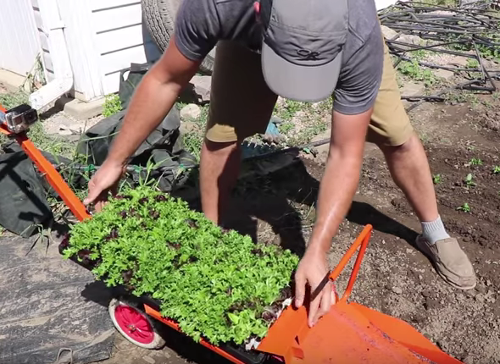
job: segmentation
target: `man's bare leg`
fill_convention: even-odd
[[[237,182],[240,166],[240,159],[241,151],[239,142],[216,143],[205,139],[201,151],[200,174],[200,183],[202,207],[203,211],[207,218],[218,224],[220,221],[220,215],[226,205],[231,192]]]
[[[438,211],[435,192],[430,169],[426,155],[422,145],[417,135],[413,133],[409,140],[401,146],[393,147],[382,146],[381,148],[385,156],[389,169],[394,180],[398,187],[402,189],[407,198],[414,209],[416,214],[420,221],[433,221],[438,218]]]
[[[462,289],[470,289],[475,287],[476,279],[473,267],[466,255],[460,247],[457,240],[449,237],[444,227],[438,212],[436,197],[428,161],[422,145],[417,135],[414,133],[402,146],[392,147],[381,146],[393,179],[407,197],[422,225],[423,234],[418,237],[416,242],[418,247],[434,262],[437,271],[443,279],[455,287]]]

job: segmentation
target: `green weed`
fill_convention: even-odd
[[[306,103],[290,100],[285,100],[283,105],[277,106],[275,109],[277,116],[283,120],[287,121],[291,121],[294,116],[300,111],[307,109],[310,105]]]
[[[471,164],[469,165],[474,165],[478,166],[479,165],[483,165],[483,163],[481,159],[479,158],[472,158],[469,163]]]
[[[500,174],[500,166],[495,166],[493,169],[493,173],[496,174]]]
[[[295,128],[295,124],[291,122],[285,122],[279,125],[279,130],[281,134],[285,134],[285,135],[289,133],[289,132]]]
[[[102,114],[104,117],[108,117],[113,115],[121,111],[122,109],[121,101],[118,95],[116,94],[110,94],[105,96],[105,101],[103,107],[103,112]]]
[[[466,183],[467,188],[471,187],[476,186],[476,184],[473,180],[473,175],[470,173],[469,173],[464,180],[465,185]]]
[[[2,105],[5,109],[9,109],[18,106],[22,104],[27,104],[29,101],[29,95],[20,89],[18,92],[4,94],[0,94],[0,105]]]
[[[74,156],[76,145],[61,138],[47,134],[43,128],[43,125],[40,123],[34,123],[30,128],[27,134],[30,139],[35,145],[39,149],[55,156],[60,156],[72,159],[71,158]]]
[[[203,143],[203,136],[199,133],[195,131],[191,131],[186,133],[183,135],[183,144],[186,150],[191,153],[195,157],[198,162],[200,161],[201,148]]]
[[[466,68],[475,69],[479,68],[480,64],[479,64],[478,60],[470,58],[468,58],[466,62]]]
[[[433,182],[434,184],[438,184],[442,182],[442,178],[440,174],[437,174],[433,176]]]
[[[399,64],[398,70],[403,74],[407,76],[416,81],[423,81],[425,86],[427,87],[431,86],[437,82],[437,78],[436,77],[431,70],[422,68],[418,63],[417,60],[410,61],[404,61]]]
[[[468,203],[466,201],[462,206],[458,207],[457,210],[462,211],[468,213],[472,210],[471,209]]]

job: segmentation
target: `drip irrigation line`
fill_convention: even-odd
[[[413,99],[418,99],[421,100],[412,105],[406,111],[409,112],[417,107],[427,100],[432,101],[446,101],[446,97],[440,96],[442,95],[455,90],[460,89],[458,90],[469,89],[465,87],[472,87],[474,83],[478,83],[478,80],[471,80],[473,81],[468,81],[454,86],[440,91],[433,95],[429,95],[417,96],[419,95],[411,96],[402,96],[402,100],[403,99],[410,101]],[[480,91],[482,90],[477,90]]]
[[[477,68],[464,68],[444,66],[436,64],[413,59],[409,57],[398,55],[399,59],[399,61],[405,61],[409,62],[416,61],[419,65],[431,68],[440,69],[451,71],[456,73],[457,72],[472,72],[481,73],[483,69]],[[500,73],[500,69],[496,70],[487,70],[487,72],[492,73]],[[492,76],[496,78],[500,77],[500,75],[496,76]],[[393,66],[396,67],[396,65]]]
[[[473,44],[475,48],[475,49],[478,59],[480,65],[484,76],[489,80],[491,84],[493,89],[492,92],[496,91],[497,89],[489,73],[490,72],[486,70],[482,61],[479,51],[475,42]]]
[[[483,8],[450,8],[442,6],[432,6],[419,2],[405,3],[399,2],[390,8],[379,13],[380,23],[396,31],[397,35],[385,41],[391,54],[397,57],[393,67],[398,67],[402,61],[414,62],[423,67],[447,70],[455,73],[466,72],[471,73],[475,72],[481,73],[482,77],[466,81],[432,95],[402,96],[402,99],[411,101],[420,100],[410,108],[412,109],[424,101],[446,101],[444,94],[454,90],[463,90],[493,92],[497,90],[493,79],[500,79],[500,69],[486,69],[481,51],[495,55],[500,52],[500,40],[498,36],[500,32],[500,18],[493,17],[489,11],[488,6],[492,3],[484,3]],[[408,54],[421,50],[473,59],[478,62],[479,67],[471,68],[448,66],[413,58]],[[402,34],[414,36],[430,41],[436,44],[419,45],[404,41]]]
[[[458,44],[467,44],[467,40],[459,41],[454,41],[435,44],[431,45],[421,46],[410,43],[403,42],[395,40],[387,40],[386,42],[390,44],[391,46],[398,45],[409,47],[411,48],[403,51],[410,52],[421,50],[428,50],[436,52],[449,51],[445,49],[433,49],[439,47]],[[462,55],[469,57],[472,55],[466,53],[462,53],[458,55]],[[456,52],[457,54],[461,52]]]

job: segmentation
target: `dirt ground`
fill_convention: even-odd
[[[500,259],[500,173],[493,174],[493,167],[500,165],[500,133],[497,127],[500,107],[495,98],[486,95],[484,103],[450,105],[424,103],[410,112],[413,125],[420,135],[429,158],[435,181],[440,213],[450,234],[458,238],[461,245],[473,262],[479,281],[475,290],[463,291],[452,288],[439,277],[429,261],[414,245],[414,239],[421,229],[418,221],[403,195],[393,182],[380,152],[372,145],[368,144],[359,187],[348,215],[332,245],[329,262],[334,266],[365,224],[372,224],[375,230],[352,295],[353,300],[408,322],[446,352],[466,363],[500,363]],[[252,236],[258,240],[281,244],[299,253],[303,252],[315,217],[314,205],[325,160],[324,149],[317,156],[303,155],[293,165],[267,176],[242,180],[234,193],[226,224]],[[142,351],[118,337],[116,354],[105,364],[152,363],[222,362],[202,349],[178,338],[167,340],[169,348],[154,352]],[[339,290],[343,291],[348,277],[345,273],[338,281]],[[466,203],[470,207],[469,213],[458,209]],[[468,187],[465,179],[470,172],[472,179]]]

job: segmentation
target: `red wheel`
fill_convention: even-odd
[[[156,332],[152,322],[147,316],[139,305],[125,300],[121,300],[113,299],[109,305],[109,310],[110,316],[116,329],[129,341],[140,347],[148,349],[159,349],[165,345],[165,341]]]

